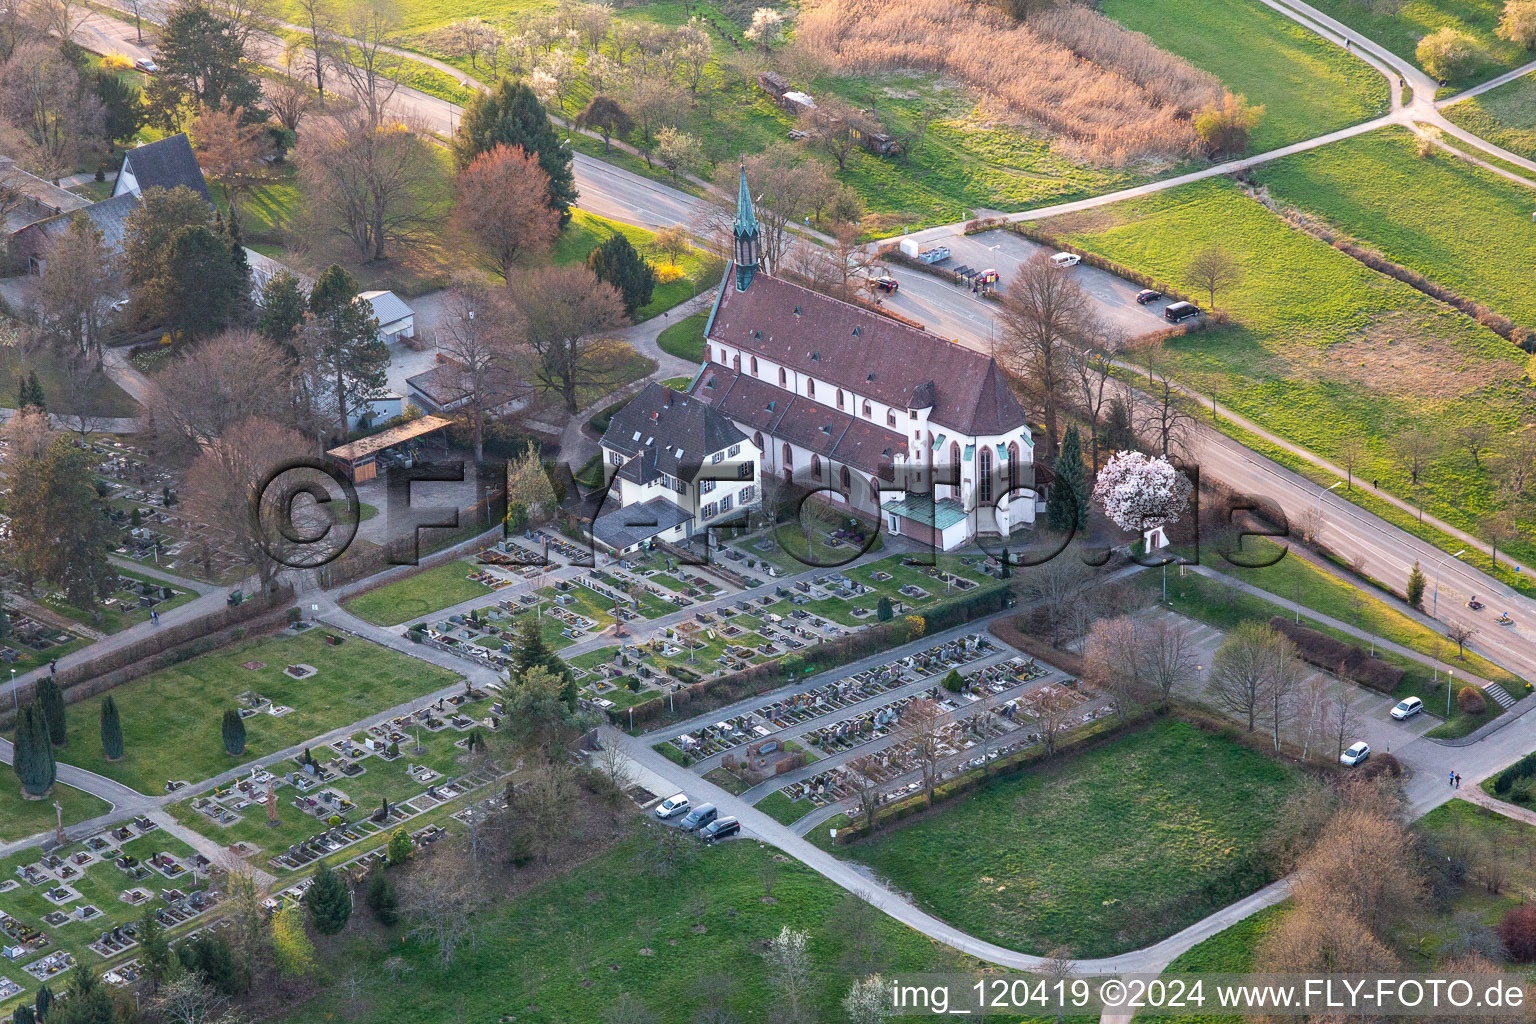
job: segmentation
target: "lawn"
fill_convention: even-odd
[[[99,607],[94,610],[82,609],[68,603],[61,592],[49,591],[38,597],[38,603],[60,615],[103,633],[112,634],[149,619],[151,610],[134,605],[130,607],[123,602],[126,592],[118,590],[119,605],[114,608]],[[175,595],[155,606],[162,615],[171,610],[196,598],[194,591],[168,585],[152,577],[118,568],[119,575],[144,583],[169,587]],[[126,595],[131,599],[137,595]]]
[[[1443,109],[1444,115],[1455,124],[1502,148],[1530,159],[1536,159],[1536,75],[1528,75],[1481,95]]]
[[[756,809],[768,815],[782,824],[790,825],[806,814],[815,809],[815,805],[804,799],[792,800],[782,791],[774,791],[755,805]]]
[[[1412,133],[1396,126],[1258,167],[1253,174],[1276,199],[1318,215],[1390,259],[1526,325],[1536,323],[1536,299],[1529,286],[1536,264],[1531,254],[1536,238],[1531,190],[1438,150],[1428,159],[1416,158]]]
[[[50,412],[57,414],[84,413],[89,416],[116,417],[130,417],[138,414],[138,404],[105,374],[94,378],[94,386],[75,396],[66,384],[70,371],[62,361],[44,351],[25,357],[10,338],[11,321],[0,313],[0,405],[14,406],[20,382],[30,373],[36,373],[45,395]]]
[[[454,560],[374,589],[345,602],[343,608],[376,625],[390,626],[405,622],[492,592],[491,588],[468,578],[469,573],[479,571],[479,567],[467,560]]]
[[[1502,504],[1485,468],[1476,467],[1453,440],[1457,429],[1470,422],[1485,424],[1495,435],[1518,424],[1529,357],[1493,332],[1404,284],[1370,269],[1319,240],[1293,228],[1231,182],[1209,180],[1099,210],[1049,219],[1045,226],[1067,240],[1165,281],[1187,285],[1190,261],[1205,244],[1223,247],[1242,271],[1239,283],[1217,293],[1217,304],[1233,322],[1178,339],[1167,347],[1182,382],[1325,458],[1336,459],[1343,439],[1359,438],[1368,455],[1355,469],[1356,481],[1378,480],[1381,487],[1470,532]],[[1428,433],[1440,454],[1420,475],[1417,487],[1395,450],[1396,439],[1413,428]],[[1536,556],[1536,546],[1526,541],[1512,549],[1518,560]]]
[[[650,302],[636,310],[634,320],[640,322],[649,319],[697,295],[700,289],[714,288],[719,274],[719,261],[698,249],[692,247],[673,264],[655,249],[653,232],[620,223],[577,209],[553,246],[550,259],[557,264],[583,263],[595,248],[613,234],[624,234],[640,255],[656,268],[659,277]],[[672,278],[665,283],[660,282],[663,277]]]
[[[1295,621],[1293,613],[1260,597],[1238,591],[1223,582],[1192,574],[1182,578],[1170,578],[1168,585],[1168,606],[1183,615],[1227,631],[1242,621],[1266,622],[1275,615]],[[1455,670],[1458,663],[1446,661],[1439,670],[1403,656],[1378,649],[1376,653],[1382,660],[1405,671],[1403,678],[1392,697],[1419,696],[1434,717],[1444,719],[1447,702],[1444,688],[1447,680],[1446,669]],[[1503,712],[1495,702],[1488,700],[1485,712],[1474,715],[1464,714],[1456,703],[1450,703],[1450,718],[1429,732],[1435,738],[1452,738],[1466,735]],[[1303,613],[1300,617],[1300,624],[1369,650],[1369,643],[1322,624]],[[1159,580],[1153,574],[1142,574],[1139,582],[1150,591],[1159,591]],[[1387,621],[1387,615],[1366,616],[1370,628]],[[1280,587],[1280,596],[1295,599],[1295,594]],[[1361,688],[1362,695],[1373,692]],[[1354,617],[1346,614],[1343,618],[1347,621]]]
[[[1311,0],[1311,5],[1416,65],[1415,51],[1420,39],[1442,27],[1450,27],[1470,35],[1484,53],[1465,76],[1447,84],[1459,88],[1476,84],[1530,58],[1521,46],[1498,38],[1495,31],[1505,0],[1406,0],[1395,13],[1377,12],[1373,5],[1352,0]]]
[[[1290,908],[1283,903],[1249,916],[1194,946],[1174,959],[1165,970],[1164,974],[1197,973],[1246,973],[1251,970],[1256,946]],[[1176,1016],[1138,1015],[1136,1019],[1143,1024],[1246,1024],[1248,1018],[1214,1014]]]
[[[0,781],[0,842],[11,842],[40,832],[53,830],[57,820],[53,804],[57,801],[63,808],[63,820],[66,828],[75,823],[95,817],[111,810],[111,806],[101,799],[71,787],[56,783],[50,796],[44,800],[26,800],[22,798],[19,784],[7,765],[4,779]]]
[[[1301,777],[1294,769],[1181,721],[1164,719],[1087,751],[1050,763],[957,800],[936,813],[837,852],[866,864],[925,909],[973,935],[1016,949],[1043,953],[1062,946],[1078,957],[1105,956],[1137,948],[1173,933],[1270,881],[1257,847]]]
[[[1266,108],[1250,139],[1250,152],[1264,152],[1378,116],[1390,110],[1390,84],[1377,70],[1290,19],[1254,0],[1106,0],[1101,11],[1128,27],[1148,35],[1158,45],[1219,78],[1227,88]]]
[[[1444,658],[1448,652],[1454,655],[1454,644],[1438,632],[1405,614],[1397,602],[1384,600],[1327,571],[1294,551],[1265,568],[1243,568],[1219,559],[1212,568],[1368,632],[1431,657]],[[1526,693],[1525,682],[1513,673],[1470,651],[1461,663],[1480,677],[1498,683],[1517,699]],[[1251,537],[1243,546],[1259,562],[1273,556],[1274,543]]]
[[[703,310],[670,325],[661,332],[657,339],[659,347],[668,354],[692,362],[704,362],[704,331],[710,315],[709,310]]]
[[[513,1015],[520,1024],[602,1020],[625,992],[652,1008],[657,1020],[682,1022],[696,1019],[711,990],[724,995],[735,1019],[756,1019],[773,1001],[762,946],[785,926],[809,931],[811,1020],[844,1020],[839,1003],[854,974],[843,962],[853,950],[843,925],[849,895],[806,868],[749,839],[706,848],[688,844],[681,866],[660,879],[649,855],[654,828],[636,826],[635,835],[522,896],[475,915],[475,940],[461,949],[447,970],[438,965],[435,949],[420,940],[378,944],[344,943],[330,947],[338,972],[343,960],[370,973],[368,1019],[376,1024],[434,1024],[445,1019],[490,1020]],[[968,971],[973,963],[877,913],[870,918],[872,960],[880,970]],[[329,986],[287,1019],[297,1024],[319,1024],[349,1013],[343,986]],[[770,859],[776,868],[771,897],[766,896],[761,871]],[[386,956],[404,960],[404,970],[385,970]]]
[[[127,754],[119,762],[109,762],[101,755],[98,697],[69,706],[69,741],[60,759],[114,779],[147,794],[160,794],[168,780],[201,780],[408,700],[449,686],[458,678],[454,673],[352,636],[336,647],[326,643],[323,627],[297,634],[289,633],[243,642],[135,680],[111,690],[121,716]],[[294,710],[277,717],[263,713],[246,718],[247,747],[237,758],[225,752],[220,731],[220,715],[248,690]],[[282,671],[291,664],[309,664],[320,670],[317,676],[297,681]]]

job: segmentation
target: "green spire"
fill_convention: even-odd
[[[737,238],[756,237],[759,231],[743,163],[740,170],[737,210],[733,231]]]

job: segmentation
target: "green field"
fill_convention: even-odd
[[[658,267],[667,263],[667,258],[655,250],[653,232],[620,223],[577,209],[553,246],[550,259],[557,264],[582,263],[593,250],[612,234],[624,234],[641,256]],[[634,318],[636,322],[647,320],[715,285],[719,270],[719,262],[698,249],[690,249],[675,266],[682,275],[664,284],[659,282],[654,287],[651,302],[637,309]]]
[[[665,328],[658,337],[657,342],[662,351],[681,359],[696,362],[704,362],[704,331],[710,314],[709,310],[703,310]]]
[[[1530,159],[1536,159],[1536,76],[1528,75],[1493,90],[1460,103],[1443,108],[1444,115],[1457,125],[1500,147]]]
[[[1372,5],[1352,0],[1311,0],[1311,6],[1340,21],[1410,62],[1417,64],[1415,51],[1420,39],[1442,27],[1450,27],[1471,36],[1485,54],[1466,76],[1448,83],[1452,87],[1466,87],[1488,79],[1531,58],[1522,47],[1498,38],[1495,33],[1504,0],[1406,0],[1395,13],[1376,12]]]
[[[1390,109],[1390,83],[1375,69],[1290,19],[1254,0],[1106,0],[1101,11],[1128,27],[1148,35],[1158,45],[1219,78],[1227,88],[1266,108],[1250,140],[1250,152],[1263,152],[1379,116]]]
[[[1438,150],[1428,159],[1416,158],[1413,135],[1405,128],[1393,127],[1284,159],[1254,170],[1254,176],[1276,199],[1315,213],[1390,259],[1526,325],[1536,323],[1536,296],[1529,287],[1536,265],[1531,251],[1536,238],[1531,190]]]
[[[49,591],[39,595],[38,603],[60,615],[103,633],[113,634],[150,618],[150,609],[120,603],[118,607],[112,608],[99,607],[94,610],[82,609],[68,603],[61,592]],[[165,584],[153,577],[119,568],[117,573],[137,581],[156,585],[171,586],[175,596],[156,605],[161,615],[196,598],[196,592],[177,586]],[[126,592],[119,591],[116,596],[122,598]],[[133,599],[137,595],[127,595]]]
[[[0,781],[0,842],[10,842],[45,831],[51,832],[56,825],[56,813],[53,806],[55,801],[63,806],[63,821],[66,828],[73,824],[108,812],[112,808],[108,803],[84,792],[57,782],[46,800],[27,800],[22,797],[19,783],[8,765]]]
[[[446,670],[358,638],[348,637],[338,647],[327,644],[323,627],[296,634],[289,633],[241,643],[129,682],[110,691],[120,711],[127,752],[115,764],[102,757],[99,735],[99,698],[91,698],[68,707],[68,743],[59,758],[150,794],[162,793],[167,780],[197,781],[452,684],[459,677]],[[224,710],[236,706],[238,695],[250,690],[294,710],[278,717],[262,713],[246,718],[247,748],[241,756],[228,755],[221,740],[220,719]],[[282,670],[291,663],[316,666],[319,674],[303,680],[292,679]],[[251,670],[243,665],[260,662],[263,667]]]
[[[1518,424],[1529,357],[1498,335],[1404,284],[1373,271],[1321,241],[1295,229],[1229,182],[1210,180],[1093,211],[1050,219],[1045,226],[1069,241],[1165,281],[1188,286],[1187,266],[1201,246],[1215,243],[1230,253],[1242,272],[1240,283],[1217,294],[1217,304],[1233,322],[1175,340],[1167,347],[1181,381],[1324,458],[1335,459],[1344,438],[1363,439],[1368,457],[1354,471],[1356,482],[1378,481],[1382,488],[1469,532],[1501,505],[1485,465],[1479,467],[1453,442],[1456,429],[1470,422],[1487,424],[1495,434]],[[1414,428],[1432,437],[1439,455],[1413,482],[1394,445],[1396,439]],[[1529,560],[1536,547],[1525,542],[1514,549],[1517,558]],[[1400,589],[1404,580],[1386,580]]]
[[[1183,722],[1166,719],[956,801],[938,813],[837,852],[867,865],[927,910],[971,934],[1012,948],[1041,953],[1063,946],[1077,957],[1109,955],[1149,944],[1256,889],[1270,879],[1256,848],[1300,779],[1294,769]]]
[[[1256,946],[1288,910],[1288,905],[1283,903],[1251,915],[1199,943],[1174,959],[1165,970],[1164,974],[1195,973],[1245,973],[1251,971]],[[1135,1019],[1144,1024],[1246,1024],[1247,1018],[1214,1014],[1169,1016],[1141,1014]]]
[[[345,602],[343,608],[376,625],[393,626],[493,592],[490,587],[468,578],[468,574],[480,568],[469,560],[454,560],[369,591]]]
[[[20,382],[30,373],[36,373],[45,394],[50,412],[65,415],[82,412],[89,416],[126,417],[137,415],[139,409],[136,401],[106,375],[96,378],[96,385],[77,396],[71,395],[65,384],[69,370],[63,362],[45,351],[26,356],[11,340],[10,329],[12,322],[4,313],[0,313],[0,406],[14,406]]]
[[[789,825],[816,808],[809,800],[791,800],[783,791],[774,791],[755,805],[756,809],[768,815],[783,824]]]
[[[854,975],[842,962],[853,948],[838,925],[846,893],[806,868],[749,839],[689,850],[682,866],[669,877],[658,877],[647,853],[653,829],[636,826],[634,836],[521,897],[476,915],[476,941],[463,947],[447,971],[436,962],[436,950],[417,940],[375,945],[338,943],[330,954],[371,971],[369,1020],[382,1024],[432,1024],[449,1018],[491,1022],[510,1014],[521,1024],[601,1021],[626,991],[668,1024],[695,1020],[710,991],[721,992],[737,1020],[760,1020],[773,1001],[762,945],[786,926],[810,932],[812,1020],[846,1020],[838,1004]],[[878,913],[872,917],[872,949],[880,970],[963,970],[972,963]],[[296,1022],[324,1022],[348,1011],[342,986],[330,986],[287,1019]],[[759,871],[771,857],[779,869],[769,899]],[[380,971],[386,955],[404,960],[405,970]]]

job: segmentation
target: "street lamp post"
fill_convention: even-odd
[[[1438,602],[1438,588],[1442,567],[1446,556],[1442,555],[1436,562],[1436,573],[1434,590],[1432,602],[1432,618],[1437,618]],[[1458,558],[1466,552],[1464,548],[1448,557],[1454,558]]]
[[[1454,688],[1454,670],[1448,668],[1447,701],[1447,705],[1446,718],[1449,719],[1451,715],[1451,695]]]
[[[13,694],[13,700],[17,714],[19,715],[19,691],[16,685],[16,670],[14,667],[10,669],[11,681],[11,686]]]
[[[1315,511],[1315,530],[1312,542],[1320,544],[1321,540],[1322,525],[1321,506],[1323,497],[1341,485],[1344,481],[1337,481],[1325,490],[1320,490],[1317,495]]]

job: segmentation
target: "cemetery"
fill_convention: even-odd
[[[46,852],[34,846],[0,862],[0,1002],[33,993],[45,981],[57,992],[68,984],[68,972],[82,964],[99,971],[110,961],[122,984],[137,976],[132,963],[116,963],[136,949],[138,924],[149,912],[170,932],[178,936],[196,928],[221,901],[221,869],[146,818],[138,818]]]
[[[457,675],[370,642],[320,630],[287,628],[272,636],[240,642],[131,681],[110,691],[120,712],[126,756],[113,763],[101,754],[98,698],[89,698],[70,707],[68,745],[59,752],[59,758],[152,795],[166,792],[168,782],[208,779],[237,765],[455,684]],[[246,734],[245,753],[235,758],[224,750],[219,723],[223,712],[239,705]],[[315,671],[289,672],[303,665]]]
[[[383,836],[496,781],[491,771],[463,764],[473,735],[484,736],[503,726],[498,690],[491,686],[423,702],[410,712],[332,741],[307,748],[295,757],[252,771],[231,783],[201,792],[169,808],[172,816],[268,872],[279,875],[305,868],[316,860]]]

